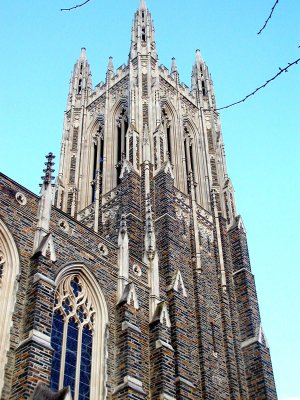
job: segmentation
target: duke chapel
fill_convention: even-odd
[[[181,83],[174,58],[170,71],[158,62],[151,14],[143,0],[134,16],[129,61],[115,71],[110,57],[104,82],[93,87],[90,68],[84,47],[75,65],[70,82],[57,180],[53,184],[54,156],[48,153],[39,197],[1,173],[0,180],[0,315],[1,330],[0,351],[0,399],[31,399],[38,382],[42,382],[55,393],[68,386],[71,392],[60,397],[76,400],[142,400],[197,400],[273,400],[277,398],[268,346],[261,323],[254,279],[250,266],[245,229],[241,218],[236,211],[233,186],[227,173],[219,116],[217,112],[211,77],[198,49],[192,72],[191,88]]]

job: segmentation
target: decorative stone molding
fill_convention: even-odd
[[[50,336],[46,335],[41,332],[38,331],[34,329],[30,331],[25,339],[19,343],[18,348],[22,347],[22,346],[30,341],[32,341],[50,350],[54,350],[53,349],[51,346],[51,340]]]
[[[127,321],[123,321],[122,324],[122,331],[129,329],[131,329],[139,333],[141,333],[141,332],[140,328],[135,325],[134,325]]]
[[[161,324],[165,324],[167,328],[170,328],[171,327],[171,323],[167,306],[166,302],[160,302],[157,306],[153,317],[151,322],[160,321]]]
[[[142,271],[140,266],[136,264],[133,264],[132,269],[134,274],[139,277],[142,275]]]
[[[0,267],[1,275],[0,280],[1,284],[0,289],[0,323],[1,329],[0,352],[0,392],[1,394],[4,383],[4,374],[7,361],[7,355],[10,345],[10,334],[12,326],[12,315],[15,305],[16,299],[16,295],[18,288],[18,276],[20,272],[20,262],[17,248],[13,238],[10,232],[2,220],[0,218]]]
[[[25,195],[21,192],[17,192],[15,196],[15,198],[19,204],[24,206],[25,205],[27,204],[27,199]]]
[[[34,253],[34,255],[41,254],[45,257],[50,259],[51,261],[55,262],[57,258],[56,259],[56,255],[53,238],[51,232],[44,237],[43,238],[40,244]]]
[[[105,244],[101,243],[99,243],[98,248],[100,256],[105,257],[107,256],[109,252],[107,246]]]
[[[69,228],[70,230],[69,224],[66,220],[62,219],[61,219],[58,221],[58,225],[61,230],[66,233],[69,233]]]
[[[161,393],[159,399],[160,400],[175,400],[177,399],[167,394],[163,393]]]
[[[113,394],[116,394],[125,388],[128,387],[134,390],[139,393],[143,394],[144,395],[146,394],[143,388],[143,386],[142,382],[138,379],[135,378],[128,375],[124,377],[124,383],[123,383],[119,385],[114,389]]]
[[[174,351],[174,348],[168,343],[162,340],[157,340],[155,343],[155,348],[157,349],[163,347],[164,347],[172,351]]]
[[[167,290],[173,290],[177,292],[179,292],[181,287],[182,292],[184,297],[187,297],[187,293],[185,288],[182,276],[180,270],[178,269],[173,279],[173,283],[169,286]]]
[[[269,345],[264,333],[263,329],[261,324],[260,323],[256,330],[255,336],[246,340],[241,343],[241,347],[242,349],[249,346],[250,345],[257,342],[261,344],[265,344],[266,348],[269,348]]]
[[[135,309],[139,309],[139,304],[136,292],[135,285],[132,283],[130,283],[125,286],[123,293],[119,302],[119,304],[126,303],[133,306]]]

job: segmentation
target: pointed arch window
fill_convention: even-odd
[[[117,162],[116,167],[117,173],[117,177],[116,181],[117,185],[121,182],[120,177],[122,165],[122,161],[125,156],[126,148],[126,136],[128,129],[128,120],[127,111],[125,107],[122,107],[122,109],[118,119],[117,120]]]
[[[80,95],[82,91],[82,79],[79,79],[78,88],[78,95]]]
[[[142,26],[142,41],[145,42],[146,40],[146,30],[145,26]]]
[[[103,174],[104,152],[104,135],[103,133],[104,129],[102,124],[100,124],[94,139],[93,144],[93,151],[92,149],[93,154],[92,177],[92,197],[91,201],[95,203],[97,185],[98,185],[100,194],[102,192],[102,180]],[[99,179],[99,182],[96,180]]]
[[[16,300],[16,295],[18,286],[17,277],[19,273],[19,259],[18,252],[14,240],[6,226],[0,218],[0,323],[1,329],[0,352],[0,393],[1,393],[4,385],[5,367],[7,363],[7,354],[10,344],[10,338],[12,315]]]
[[[162,122],[163,129],[166,139],[167,154],[170,161],[171,163],[172,161],[172,157],[171,138],[171,129],[170,118],[169,118],[165,109],[162,109],[161,124]]]
[[[53,317],[51,339],[51,345],[54,349],[50,382],[51,388],[56,391],[66,386],[70,386],[73,400],[85,400],[100,399],[104,398],[105,388],[105,343],[107,316],[107,309],[103,310],[100,304],[103,300],[99,302],[88,280],[81,274],[76,272],[65,275],[58,285],[55,295],[55,303]],[[95,281],[92,284],[95,291]]]
[[[187,181],[188,181],[189,178],[189,174],[192,173],[194,179],[195,177],[195,170],[194,151],[193,144],[189,130],[187,126],[184,126],[184,153],[185,157],[186,177]],[[189,188],[189,186],[188,182],[187,183],[187,187]]]

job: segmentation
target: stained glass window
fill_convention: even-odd
[[[72,393],[73,400],[90,400],[90,385],[92,362],[93,332],[94,326],[95,313],[91,299],[85,283],[77,273],[66,277],[58,286],[55,296],[55,303],[52,327],[51,344],[54,350],[52,363],[51,378],[50,382],[52,390],[57,390],[69,385]]]

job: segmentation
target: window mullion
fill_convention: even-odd
[[[78,334],[77,354],[76,367],[76,374],[75,383],[74,396],[74,400],[78,400],[79,398],[79,394],[80,376],[80,372],[81,358],[82,338],[83,325],[81,324],[79,325]]]
[[[59,389],[62,389],[64,384],[65,363],[66,353],[66,345],[67,339],[68,325],[69,319],[66,317],[64,317],[64,319],[66,318],[66,320],[64,324],[63,339],[62,344],[61,361],[60,370]]]

